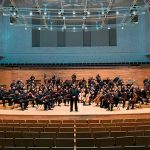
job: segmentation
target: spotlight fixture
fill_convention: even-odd
[[[105,14],[104,10],[100,13],[103,15]]]
[[[86,25],[85,28],[86,31],[88,29]]]
[[[77,13],[74,11],[71,13],[74,15]]]
[[[76,28],[74,25],[73,30],[74,33],[76,29]]]
[[[90,11],[87,11],[87,15],[90,15]]]
[[[61,11],[58,11],[58,15],[60,16],[61,15]]]
[[[47,11],[44,11],[44,15],[47,15]]]
[[[31,12],[28,14],[31,16],[34,14]]]
[[[116,11],[116,15],[119,15],[119,11]]]
[[[121,29],[123,30],[124,28],[122,25]]]
[[[18,14],[15,12],[13,12],[13,15],[16,16]]]

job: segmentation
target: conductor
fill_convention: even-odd
[[[70,92],[70,112],[74,111],[73,110],[73,102],[75,105],[75,111],[78,111],[78,106],[77,105],[79,92],[75,84],[73,84]]]

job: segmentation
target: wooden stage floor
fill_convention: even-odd
[[[53,120],[60,119],[64,120],[67,119],[115,119],[134,118],[150,118],[150,105],[142,105],[142,107],[128,110],[125,108],[120,107],[120,110],[115,107],[113,111],[108,111],[105,109],[97,107],[93,104],[90,106],[83,106],[83,104],[79,103],[78,106],[78,112],[72,111],[74,112],[70,112],[69,106],[64,106],[63,104],[60,106],[55,106],[53,109],[53,110],[44,111],[42,106],[40,109],[39,107],[36,111],[36,108],[29,107],[28,110],[23,111],[19,108],[11,109],[5,109],[2,107],[1,106],[0,113],[0,119],[27,119],[25,120],[30,119],[55,119]]]

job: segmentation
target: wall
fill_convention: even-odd
[[[16,27],[9,25],[9,18],[4,16],[3,20],[3,24],[5,28],[3,30],[3,48],[5,59],[0,63],[101,63],[108,62],[106,63],[117,62],[142,62],[149,61],[149,59],[145,57],[146,52],[145,49],[145,17],[141,16],[140,17],[140,23],[137,25],[132,25],[127,27],[123,30],[122,31],[120,27],[117,28],[117,46],[107,47],[108,46],[98,47],[73,47],[57,48],[51,47],[38,48],[32,47],[32,33],[30,28],[26,32],[23,27]]]
[[[146,19],[145,30],[146,28],[145,33],[145,39],[146,37],[145,42],[146,43],[145,47],[147,54],[149,54],[150,56],[150,13],[145,16],[146,18]]]
[[[2,52],[3,48],[3,42],[2,37],[3,39],[3,32],[2,34],[3,30],[2,22],[3,22],[1,15],[1,11],[0,13],[0,56],[4,55],[3,54],[3,50]]]
[[[135,80],[135,84],[139,86],[143,87],[143,81],[145,77],[146,76],[150,76],[150,68],[126,67],[108,67],[106,68],[93,68],[69,69],[36,69],[38,68],[33,69],[29,68],[25,69],[0,69],[0,76],[1,74],[0,83],[1,83],[8,86],[9,88],[9,86],[13,79],[17,80],[19,79],[24,81],[25,83],[26,81],[26,80],[30,78],[31,75],[35,75],[35,76],[37,80],[41,80],[43,83],[44,75],[45,74],[46,74],[48,78],[53,76],[54,75],[55,75],[61,79],[65,80],[66,79],[71,79],[71,75],[75,73],[76,73],[77,77],[77,79],[82,79],[83,77],[86,79],[90,78],[88,77],[93,77],[95,78],[97,74],[101,74],[99,75],[103,78],[107,78],[108,77],[112,79],[117,76],[120,76],[125,82],[130,79]],[[135,75],[136,73],[136,77]]]

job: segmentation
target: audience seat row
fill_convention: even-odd
[[[91,138],[77,138],[75,142],[73,138],[55,138],[57,139],[49,138],[0,138],[0,146],[6,146],[29,147],[54,147],[52,146],[61,147],[72,147],[75,145],[78,147],[92,147],[97,146],[95,147],[110,146],[131,146],[150,145],[150,136],[136,136],[138,137],[130,136],[125,136],[123,137],[114,137],[96,138],[97,139]]]

